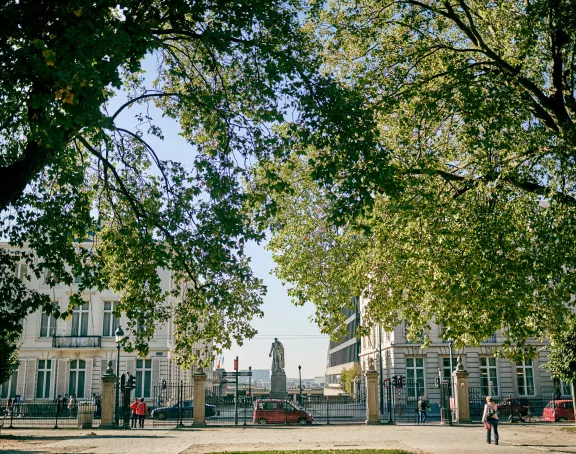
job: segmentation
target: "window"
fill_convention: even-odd
[[[136,396],[141,397],[151,397],[151,377],[152,373],[151,369],[152,365],[152,359],[141,360],[143,359],[136,359]]]
[[[110,301],[104,301],[104,309],[103,328],[102,335],[108,337],[113,337],[117,328],[118,328],[120,319],[115,317],[114,316],[113,312],[116,307],[118,303]]]
[[[53,337],[56,333],[56,319],[51,315],[45,314],[47,313],[42,313],[41,315],[40,338]]]
[[[73,312],[72,323],[72,327],[71,336],[87,336],[88,334],[89,303],[85,302],[82,306],[75,308]]]
[[[16,264],[14,271],[14,276],[20,280],[22,281],[27,280],[27,264],[25,263],[18,263],[20,264]]]
[[[38,360],[37,382],[36,393],[36,398],[50,398],[51,368],[51,360]]]
[[[535,393],[533,370],[532,360],[527,360],[521,363],[517,363],[516,367],[518,395],[533,396]]]
[[[7,381],[2,384],[0,390],[0,398],[4,398],[13,397],[17,394],[18,371],[16,369],[12,374]]]
[[[425,394],[424,373],[424,358],[407,357],[406,360],[406,374],[407,382],[408,398],[415,399],[424,394]]]
[[[499,396],[499,388],[497,374],[497,365],[496,358],[490,357],[484,357],[480,359],[480,368],[481,376],[480,381],[481,389],[481,393],[486,396]]]
[[[76,398],[84,398],[85,379],[85,370],[86,366],[84,360],[74,360],[70,362],[69,387],[69,395],[76,395]]]

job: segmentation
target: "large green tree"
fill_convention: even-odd
[[[126,312],[133,335],[127,348],[136,348],[144,355],[156,325],[173,315],[177,324],[176,345],[183,363],[195,359],[194,343],[201,340],[214,341],[217,349],[255,334],[248,321],[259,314],[264,286],[252,273],[244,249],[246,242],[263,238],[241,213],[246,197],[241,183],[252,158],[285,153],[286,139],[275,131],[291,112],[297,111],[290,138],[302,133],[305,141],[327,136],[325,132],[333,124],[352,138],[349,125],[339,126],[337,105],[344,106],[355,99],[317,71],[320,61],[314,57],[314,44],[301,30],[304,7],[298,0],[213,2],[180,0],[76,0],[60,1],[12,0],[0,5],[1,100],[0,115],[0,237],[33,252],[14,255],[0,249],[0,336],[13,344],[27,314],[37,309],[65,318],[81,300],[86,289],[109,287],[121,293],[117,314]],[[161,150],[150,146],[147,135],[163,136],[148,112],[149,102],[180,123],[182,134],[190,145],[188,164],[163,159]],[[51,285],[58,283],[71,287],[71,305],[61,312],[47,293],[31,290],[12,272],[19,261],[26,262],[29,274],[38,277],[49,271]],[[171,294],[163,293],[157,269],[170,268],[175,275]],[[140,104],[136,129],[122,127],[120,114]],[[110,100],[120,91],[127,101],[116,110],[109,112]],[[153,74],[143,75],[142,59],[156,62]],[[82,278],[78,287],[72,285],[76,275]],[[86,238],[94,247],[80,246]]]
[[[294,146],[294,159],[263,164],[260,183],[267,189],[267,175],[274,174],[272,181],[292,185],[289,193],[263,191],[262,198],[276,208],[271,247],[278,263],[278,275],[291,285],[296,301],[312,300],[318,307],[317,317],[326,331],[335,330],[341,319],[338,312],[351,295],[366,294],[370,302],[364,320],[367,325],[378,322],[389,328],[407,319],[413,339],[433,320],[445,326],[445,336],[460,345],[477,343],[502,327],[507,339],[503,352],[515,357],[534,352],[525,341],[559,329],[574,300],[575,254],[576,65],[576,18],[574,1],[401,0],[385,2],[367,0],[330,2],[307,24],[322,41],[325,69],[362,98],[362,106],[378,124],[377,144],[363,153],[350,153],[347,148]]]

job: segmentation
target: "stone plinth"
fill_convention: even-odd
[[[206,374],[203,373],[202,369],[199,369],[198,373],[194,374],[194,404],[193,423],[193,427],[201,427],[206,426],[205,417],[205,396]]]
[[[114,385],[116,381],[116,377],[113,373],[112,375],[106,375],[102,376],[102,387],[101,410],[101,422],[99,428],[102,429],[109,429],[114,428],[114,412],[115,404]]]
[[[456,370],[452,374],[454,386],[455,403],[457,412],[457,417],[458,423],[470,423],[471,421],[469,407],[469,395],[468,380],[469,374],[463,367],[461,357],[458,357]]]
[[[285,372],[282,369],[272,371],[271,380],[271,387],[270,398],[278,398],[283,399],[287,397],[286,376]]]
[[[380,424],[380,420],[378,400],[378,373],[372,368],[365,373],[366,377],[367,405],[367,417],[366,424],[374,425],[375,424]]]

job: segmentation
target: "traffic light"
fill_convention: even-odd
[[[392,377],[392,386],[394,387],[398,387],[398,375],[397,377],[396,375]]]
[[[128,375],[128,379],[126,385],[127,388],[131,389],[135,389],[136,387],[135,378],[133,375],[129,374]]]

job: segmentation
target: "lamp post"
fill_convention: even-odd
[[[301,371],[301,365],[298,366],[299,372],[299,405],[302,405],[302,388]]]
[[[120,353],[121,347],[121,343],[124,338],[124,332],[120,326],[120,324],[115,332],[115,339],[117,346],[117,354],[116,377],[116,383],[115,406],[115,424],[117,428],[119,425],[119,389],[120,386],[119,381],[120,378],[119,373]]]

